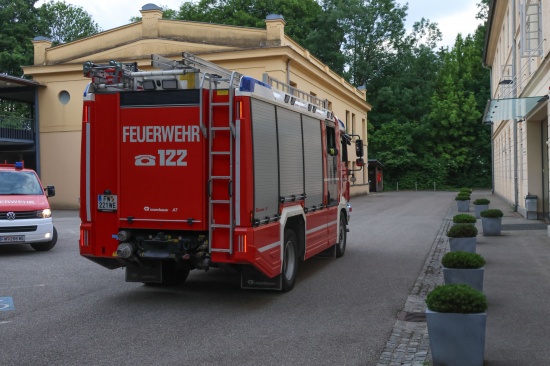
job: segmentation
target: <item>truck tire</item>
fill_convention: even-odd
[[[336,258],[340,258],[341,257],[345,254],[347,237],[346,222],[346,220],[343,214],[341,212],[338,239],[338,243],[336,243]]]
[[[291,290],[294,286],[297,274],[298,266],[298,252],[297,239],[295,234],[293,230],[286,229],[284,234],[283,255],[283,259],[281,275],[282,279],[282,291],[287,292]]]
[[[33,249],[37,251],[48,251],[52,249],[56,244],[58,236],[56,228],[54,226],[53,231],[53,235],[52,239],[48,242],[38,243],[34,243],[30,244]]]

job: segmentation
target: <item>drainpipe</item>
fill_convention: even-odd
[[[494,148],[493,137],[494,129],[494,125],[491,121],[490,125],[491,127],[490,137],[491,149],[491,182],[492,194],[494,194],[495,188],[494,189],[495,184],[494,169]],[[489,66],[482,60],[482,67],[488,70],[489,70],[490,82],[490,99],[492,99],[492,89],[493,83],[492,72],[492,68]]]
[[[35,126],[34,131],[35,149],[36,171],[41,180],[42,178],[41,171],[40,148],[40,144],[39,113],[39,100],[38,95],[39,91],[37,86],[34,92],[34,122]]]
[[[517,94],[518,90],[516,68],[516,30],[516,0],[510,0],[512,7],[512,27],[514,36],[512,42],[512,80],[514,80],[513,98],[517,98],[519,96]],[[516,212],[517,210],[519,199],[518,174],[518,156],[517,148],[518,144],[517,137],[517,132],[518,120],[516,115],[513,121],[514,131],[513,137],[514,139],[514,204],[513,208]]]

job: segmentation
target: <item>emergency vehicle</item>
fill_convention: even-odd
[[[17,162],[13,164],[0,164],[0,245],[9,244],[30,244],[32,248],[38,251],[47,251],[53,248],[57,241],[57,232],[53,224],[51,211],[48,198],[55,195],[55,188],[51,185],[44,189],[37,175],[34,170],[24,168],[24,162]]]
[[[126,281],[134,282],[172,284],[184,282],[191,269],[207,270],[212,267],[230,267],[240,272],[242,288],[258,288],[288,291],[294,287],[299,262],[322,253],[340,257],[345,253],[347,227],[350,217],[347,145],[351,145],[351,136],[344,134],[337,118],[315,97],[300,98],[296,95],[272,88],[269,84],[224,68],[184,51],[181,62],[152,54],[152,71],[139,70],[136,63],[83,64],[84,75],[92,79],[84,92],[81,166],[80,251],[81,255],[109,269],[126,267]],[[356,139],[357,163],[362,166],[363,142]]]

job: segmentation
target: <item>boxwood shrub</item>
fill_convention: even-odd
[[[453,223],[457,224],[461,223],[470,224],[474,224],[477,222],[477,218],[476,220],[475,216],[468,214],[458,214],[453,217]]]
[[[481,313],[487,311],[487,300],[485,295],[481,292],[465,284],[449,284],[435,287],[427,296],[426,303],[429,310],[437,312],[448,313]]]
[[[503,213],[501,210],[497,209],[490,209],[482,211],[481,210],[480,215],[481,217],[490,218],[498,218],[503,217]]]
[[[473,191],[471,190],[473,189],[464,187],[459,189],[459,193],[463,193],[462,192],[469,194]]]
[[[449,252],[444,255],[441,261],[442,265],[447,268],[462,269],[475,269],[482,268],[486,263],[483,257],[479,254],[470,252],[457,251],[455,252]]]
[[[458,194],[455,198],[455,200],[465,201],[466,200],[470,200],[470,195],[468,194]]]
[[[475,205],[488,205],[490,202],[490,200],[483,198],[479,198],[473,201],[474,206]]]
[[[447,233],[447,237],[457,238],[472,237],[476,237],[478,233],[478,232],[477,228],[473,225],[469,224],[456,224],[449,229]]]

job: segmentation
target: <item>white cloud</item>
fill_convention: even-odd
[[[482,0],[455,0],[451,1],[433,0],[397,0],[397,3],[403,5],[408,2],[408,15],[405,24],[406,28],[410,31],[414,23],[424,18],[430,20],[430,22],[437,23],[442,35],[443,40],[437,45],[453,47],[457,34],[461,33],[465,37],[469,34],[473,34],[480,23],[475,17],[478,11],[477,4]]]

